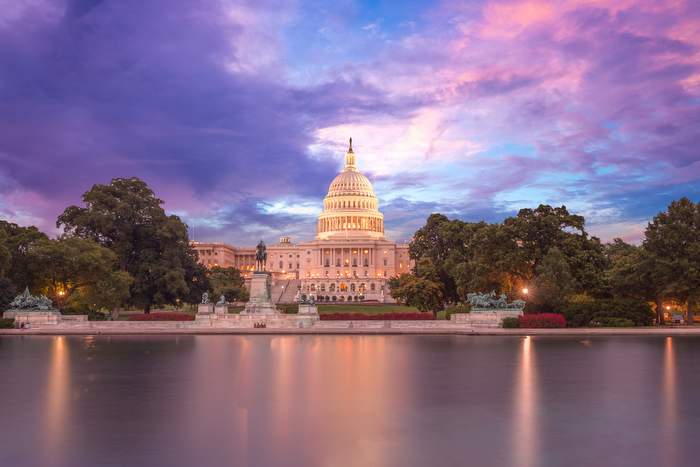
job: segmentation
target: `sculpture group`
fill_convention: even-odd
[[[33,296],[29,291],[28,286],[21,294],[15,297],[13,301],[9,305],[9,309],[29,311],[53,311],[53,304],[50,299],[43,295]]]
[[[519,299],[509,303],[505,294],[498,295],[493,291],[487,294],[485,293],[467,293],[467,301],[475,311],[484,310],[522,310],[525,305],[525,301]]]

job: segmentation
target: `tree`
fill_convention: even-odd
[[[130,292],[130,303],[142,307],[148,313],[154,304],[175,303],[179,300],[191,300],[192,289],[198,287],[195,280],[201,272],[196,263],[196,254],[189,244],[186,225],[175,215],[166,215],[161,202],[145,182],[137,178],[116,178],[107,185],[95,185],[82,196],[86,207],[70,206],[58,218],[57,225],[71,235],[93,240],[113,251],[117,256],[120,269],[130,274],[134,280]]]
[[[49,238],[35,227],[23,227],[0,219],[0,237],[3,249],[9,252],[9,263],[5,262],[4,275],[13,283],[16,289],[33,288],[37,286],[36,268],[33,267],[30,256],[31,253],[36,244]],[[7,261],[8,257],[5,255],[5,261]]]
[[[44,239],[34,247],[30,255],[32,267],[36,269],[35,273],[42,291],[61,308],[79,311],[96,310],[102,308],[109,308],[121,305],[127,297],[132,280],[128,274],[117,269],[118,263],[116,254],[91,240],[65,236],[55,240]]]
[[[389,284],[392,297],[405,304],[411,306],[415,306],[420,311],[435,311],[442,309],[444,301],[441,284],[432,280],[420,278],[410,274],[402,274],[401,276],[390,279]]]
[[[9,279],[4,277],[0,277],[0,315],[3,310],[7,308],[7,307],[17,294],[17,291],[14,285]]]
[[[666,293],[680,301],[687,301],[687,320],[690,325],[694,324],[694,311],[695,305],[700,297],[700,203],[696,204],[685,197],[671,203],[666,211],[656,215],[646,228],[643,246],[653,260],[655,269],[654,274],[664,286]]]
[[[11,254],[7,246],[8,239],[8,235],[4,230],[0,230],[0,277],[3,277],[10,267],[12,258]]]
[[[605,256],[603,247],[598,238],[589,237],[585,229],[585,217],[569,213],[565,206],[557,207],[541,205],[535,209],[521,209],[516,216],[504,220],[504,226],[511,231],[527,269],[530,278],[535,279],[540,265],[551,248],[557,247],[564,256],[575,281],[573,285],[575,291],[581,292],[585,291],[594,295],[605,295],[606,291],[605,283],[602,279],[604,271],[609,265]]]
[[[428,218],[425,225],[416,232],[409,246],[409,254],[417,265],[423,257],[430,260],[442,286],[444,297],[447,301],[455,301],[459,299],[455,282],[447,262],[449,256],[458,254],[463,243],[462,238],[463,230],[461,221],[451,221],[445,216],[441,214],[431,214]]]
[[[556,247],[551,247],[548,252],[538,266],[530,305],[536,307],[538,312],[561,312],[561,308],[565,303],[567,298],[573,291],[575,282],[568,265],[566,258],[560,250]]]
[[[223,294],[228,302],[243,301],[248,300],[248,293],[245,288],[244,279],[241,275],[239,270],[233,267],[215,267],[208,271],[208,278],[210,287],[214,297],[218,299],[219,295]]]
[[[606,255],[611,264],[610,268],[606,272],[605,279],[609,286],[611,294],[615,297],[634,299],[647,302],[651,301],[655,302],[657,324],[664,324],[663,300],[668,292],[664,278],[667,274],[658,274],[666,267],[662,264],[658,264],[656,256],[652,254],[643,247],[628,244],[619,239],[615,239],[612,243],[606,246]]]

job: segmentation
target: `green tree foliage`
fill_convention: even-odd
[[[8,235],[4,230],[0,230],[0,277],[3,277],[10,268],[12,260],[12,257],[7,245],[8,239]]]
[[[390,279],[389,284],[392,296],[399,301],[410,306],[414,306],[421,311],[437,311],[441,309],[444,301],[441,284],[431,280],[422,278],[409,274],[403,274],[400,276]]]
[[[630,299],[635,299],[640,302],[652,301],[656,303],[656,319],[658,324],[664,324],[663,304],[664,297],[669,293],[665,278],[666,274],[661,275],[657,273],[668,265],[658,264],[656,256],[650,253],[645,247],[632,245],[626,243],[620,239],[616,239],[606,247],[606,255],[610,262],[610,267],[606,272],[606,280],[612,296]]]
[[[541,205],[535,209],[521,209],[517,216],[506,219],[503,225],[510,231],[517,245],[525,265],[526,275],[532,279],[536,278],[540,265],[544,260],[550,249],[556,247],[565,257],[574,280],[573,286],[575,290],[581,292],[585,291],[594,295],[604,295],[606,291],[603,273],[609,264],[605,255],[604,247],[596,237],[590,237],[585,230],[585,220],[583,216],[571,214],[565,206],[556,207]]]
[[[35,288],[37,285],[36,268],[34,268],[30,259],[30,254],[37,243],[49,238],[35,227],[23,227],[0,219],[0,253],[5,259],[0,261],[4,263],[4,275],[13,283],[15,288],[19,290],[26,287]]]
[[[17,290],[14,285],[9,279],[4,277],[0,277],[0,312],[7,308],[7,307],[17,294]]]
[[[244,285],[244,280],[239,270],[233,267],[224,268],[222,267],[213,267],[207,274],[211,290],[216,301],[222,293],[228,302],[245,301],[248,299],[248,293]]]
[[[192,290],[201,286],[195,280],[202,275],[201,267],[196,263],[196,254],[189,244],[186,225],[176,216],[166,214],[162,207],[162,202],[144,182],[137,178],[117,178],[107,185],[95,185],[83,195],[84,207],[70,206],[58,217],[57,226],[64,227],[67,233],[79,237],[93,240],[116,253],[121,270],[130,274],[134,280],[130,292],[130,303],[143,307],[147,313],[154,304],[173,304],[180,300],[192,300]]]
[[[644,248],[653,262],[653,273],[665,287],[665,293],[679,300],[687,302],[687,321],[692,325],[695,307],[700,297],[700,203],[696,204],[687,198],[682,198],[671,203],[666,211],[658,214],[649,224],[645,232]]]
[[[528,308],[533,311],[542,312],[561,312],[561,308],[566,302],[567,297],[574,291],[575,280],[570,270],[569,265],[565,256],[556,246],[550,248],[542,261],[538,264],[534,281],[534,285],[531,296],[531,300],[528,304]]]
[[[132,280],[128,273],[118,270],[118,261],[115,253],[91,240],[65,236],[55,240],[45,239],[37,243],[30,254],[30,262],[43,292],[62,308],[78,311],[85,311],[120,306],[127,298]]]

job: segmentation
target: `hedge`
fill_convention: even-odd
[[[519,321],[518,317],[504,317],[502,321],[502,327],[505,328],[518,328],[519,326]]]
[[[130,321],[194,321],[195,318],[194,315],[184,313],[172,312],[152,312],[154,313],[132,315],[127,319]]]
[[[617,318],[631,320],[635,326],[645,326],[652,325],[655,316],[650,305],[645,302],[629,299],[593,299],[593,300],[582,302],[570,302],[564,305],[562,312],[566,319],[569,327],[579,327],[590,326],[604,318]]]
[[[320,315],[320,320],[435,320],[435,315],[431,312],[392,312],[372,314],[356,312],[358,313],[329,313]]]
[[[523,328],[562,328],[566,327],[566,320],[563,315],[556,313],[536,313],[532,314],[525,314],[518,317],[518,327]]]
[[[15,328],[14,318],[0,318],[0,329],[10,329]]]
[[[298,304],[276,304],[277,308],[283,313],[288,314],[297,314],[298,312]]]
[[[626,318],[606,317],[596,318],[591,322],[591,326],[596,327],[635,327],[635,322],[631,320]]]
[[[445,310],[448,320],[450,315],[460,313],[470,313],[471,309],[470,304],[466,303],[459,303],[447,306]]]

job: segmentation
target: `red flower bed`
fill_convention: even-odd
[[[350,313],[327,313],[319,315],[321,320],[434,320],[436,316],[431,312],[392,312],[371,314],[358,312],[354,312]]]
[[[153,312],[153,313],[134,315],[129,316],[128,320],[131,321],[194,321],[195,317],[189,314],[176,312]]]
[[[566,327],[566,320],[563,315],[556,313],[538,313],[534,314],[525,314],[518,317],[519,325],[520,328],[562,328]]]

